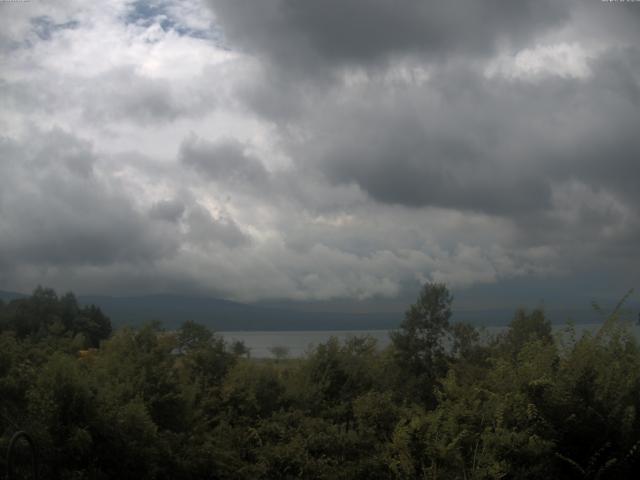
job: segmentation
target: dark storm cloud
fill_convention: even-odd
[[[640,86],[639,49],[614,49],[589,64],[591,74],[585,78],[564,78],[552,74],[531,81],[527,79],[487,78],[483,71],[465,66],[443,69],[434,73],[425,84],[408,83],[391,89],[375,77],[367,79],[363,86],[350,88],[335,101],[327,97],[321,107],[310,109],[299,120],[309,134],[300,141],[294,139],[290,144],[290,154],[301,162],[311,163],[334,184],[356,184],[378,202],[404,205],[413,207],[436,206],[502,215],[512,218],[552,208],[552,185],[574,180],[611,192],[629,206],[640,201],[636,180],[640,175],[640,140],[635,129],[640,123],[638,96]]]
[[[293,124],[296,138],[288,145],[288,153],[300,164],[312,163],[332,184],[355,184],[378,202],[418,207],[438,206],[514,217],[551,209],[551,183],[576,178],[611,190],[631,201],[636,194],[629,172],[636,171],[638,141],[630,126],[638,124],[638,80],[637,49],[612,47],[590,65],[593,75],[587,79],[551,75],[537,79],[486,78],[478,61],[494,55],[499,40],[512,50],[535,45],[536,37],[563,25],[578,13],[596,22],[601,14],[608,23],[624,21],[624,14],[574,2],[403,2],[402,8],[395,2],[289,2],[285,0],[254,2],[212,0],[213,9],[230,39],[266,61],[262,77],[238,90],[248,106],[261,115],[281,125],[285,134]],[[395,65],[387,61],[395,55],[410,55],[414,66],[433,59],[451,60],[463,54],[468,64],[440,64],[429,70],[427,83],[387,86],[383,77]],[[316,82],[316,69],[367,65],[368,85],[362,88]],[[305,132],[303,142],[298,140],[297,130]]]
[[[562,24],[569,16],[567,3],[548,0],[523,0],[506,2],[497,0],[458,1],[384,0],[356,0],[348,1],[332,0],[319,2],[290,0],[209,0],[229,41],[254,53],[264,54],[277,63],[301,72],[308,70],[315,71],[351,63],[368,64],[383,60],[391,55],[416,53],[438,58],[457,53],[476,55],[486,55],[492,53],[500,40],[519,45],[533,37],[541,30]]]
[[[631,200],[637,195],[630,172],[637,172],[638,141],[632,126],[638,124],[638,49],[604,45],[608,52],[591,62],[592,77],[586,79],[552,75],[537,79],[486,78],[477,61],[494,55],[500,41],[512,51],[536,45],[536,37],[565,25],[573,17],[587,17],[590,24],[577,26],[584,31],[596,23],[627,25],[625,12],[577,2],[426,2],[410,1],[300,2],[281,0],[260,2],[212,0],[213,10],[230,40],[265,60],[264,76],[240,91],[250,108],[287,128],[291,124],[305,132],[304,141],[292,140],[288,153],[300,163],[312,162],[334,184],[356,184],[378,202],[412,206],[437,206],[511,216],[551,209],[551,183],[574,179],[597,184]],[[408,84],[390,87],[381,80],[395,53],[417,59],[453,59],[462,54],[469,62],[463,66],[441,64],[429,70],[429,80],[423,85]],[[317,69],[360,65],[376,67],[368,72],[369,86],[350,89],[339,83],[331,85],[313,83]],[[625,39],[632,35],[625,26]]]
[[[0,143],[0,152],[3,187],[0,193],[0,262],[6,267],[12,265],[107,265],[122,262],[146,262],[172,255],[177,247],[176,238],[160,225],[146,219],[116,185],[103,184],[92,171],[96,158],[89,144],[61,130],[47,132],[34,131],[26,141],[20,142],[4,138]]]
[[[505,214],[547,207],[549,190],[544,180],[538,175],[528,176],[524,167],[520,173],[518,167],[499,164],[505,160],[497,157],[500,152],[486,148],[486,139],[478,138],[479,131],[468,130],[465,135],[465,127],[471,128],[474,121],[463,112],[446,114],[436,120],[407,111],[363,111],[357,118],[334,120],[342,128],[336,128],[330,141],[318,148],[321,153],[316,163],[330,181],[337,183],[356,183],[375,200],[383,203],[398,204],[412,207],[436,206]]]

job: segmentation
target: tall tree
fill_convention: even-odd
[[[408,373],[419,380],[415,386],[419,389],[419,394],[428,404],[434,401],[433,388],[436,379],[444,375],[447,368],[445,345],[445,339],[450,335],[451,327],[449,320],[451,316],[451,306],[453,297],[444,283],[430,282],[424,285],[416,301],[407,311],[399,330],[391,333],[391,338],[395,348],[396,358],[401,367]]]

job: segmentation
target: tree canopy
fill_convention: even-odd
[[[159,323],[110,331],[108,319],[94,307],[79,306],[72,293],[61,296],[39,287],[31,297],[0,304],[0,452],[4,452],[14,431],[26,430],[33,436],[41,456],[41,478],[74,479],[138,478],[143,479],[450,479],[629,478],[640,469],[640,345],[620,314],[604,330],[578,335],[572,327],[554,333],[542,310],[519,310],[505,332],[489,338],[468,324],[450,323],[452,296],[443,284],[426,284],[390,344],[382,350],[371,337],[357,337],[341,342],[334,338],[313,348],[304,358],[257,359],[203,326],[187,320],[177,331],[165,331]],[[5,472],[4,455],[0,455],[0,476]]]

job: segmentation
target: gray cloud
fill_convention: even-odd
[[[219,243],[231,248],[240,246],[244,246],[250,243],[250,238],[244,234],[232,218],[225,217],[215,218],[205,208],[195,205],[190,210],[185,221],[189,230],[186,239],[193,244],[205,247]]]
[[[293,0],[268,0],[257,2],[249,0],[208,0],[230,43],[256,57],[263,67],[262,76],[255,82],[240,81],[235,87],[238,96],[244,99],[251,109],[273,121],[295,125],[308,108],[314,108],[336,93],[330,88],[340,81],[343,73],[363,67],[370,74],[383,73],[390,64],[401,59],[411,59],[421,66],[444,65],[456,59],[471,62],[489,58],[500,48],[516,50],[536,41],[537,37],[565,25],[571,16],[570,4],[566,2],[521,0],[508,2],[493,0],[440,2],[436,1],[404,0],[400,3],[386,0],[370,0],[315,2],[300,2]]]
[[[290,154],[301,163],[311,163],[334,184],[354,183],[379,202],[417,207],[434,206],[470,210],[514,218],[552,209],[552,185],[573,179],[609,192],[629,206],[639,200],[634,178],[640,175],[637,159],[640,153],[640,144],[634,126],[640,124],[640,111],[637,107],[639,85],[638,50],[613,48],[589,63],[590,75],[586,78],[567,78],[551,75],[531,81],[503,78],[487,78],[482,70],[466,66],[442,68],[422,84],[407,82],[389,86],[379,77],[367,77],[361,86],[336,88],[335,101],[328,96],[320,108],[309,108],[298,118],[305,135],[295,135],[288,145]]]
[[[116,183],[102,181],[94,172],[96,157],[89,143],[59,129],[48,132],[34,131],[22,142],[4,138],[0,146],[0,155],[5,161],[2,165],[3,188],[0,194],[0,263],[6,265],[106,265],[123,262],[133,263],[148,262],[174,254],[177,247],[177,239],[161,226],[145,219]]]
[[[333,84],[317,84],[299,75],[295,68],[305,69],[307,64],[294,55],[289,59],[300,64],[277,63],[277,76],[268,67],[254,84],[240,91],[249,107],[282,127],[287,152],[306,173],[310,165],[333,185],[356,185],[378,203],[413,208],[438,207],[503,217],[516,228],[514,238],[505,245],[514,252],[531,248],[532,261],[542,265],[549,261],[565,272],[607,268],[598,258],[629,259],[640,230],[637,205],[640,199],[635,179],[640,178],[640,144],[634,126],[640,124],[638,104],[640,81],[639,51],[631,41],[638,35],[627,29],[621,37],[614,39],[601,29],[596,29],[602,37],[597,51],[588,54],[583,66],[571,67],[566,56],[557,73],[550,66],[510,65],[523,71],[488,74],[478,51],[465,53],[475,61],[456,62],[450,51],[444,51],[450,63],[426,67],[424,80],[406,74],[407,69],[424,66],[414,53],[408,61],[389,61],[390,50],[379,49],[379,56],[335,56],[313,43],[314,54],[331,66],[366,64],[369,69],[356,72],[355,82],[335,80]],[[281,52],[264,38],[250,51],[271,60]],[[573,15],[597,22],[602,11],[593,6],[585,10],[573,3]],[[590,29],[583,22],[563,42],[580,42]],[[606,23],[625,25],[624,12],[604,15]],[[347,248],[376,249],[361,239]],[[290,237],[297,249],[309,244],[309,239]],[[634,276],[623,263],[619,263],[620,277]],[[560,39],[552,36],[545,41],[552,45]],[[538,44],[523,45],[535,53]],[[283,32],[271,32],[276,40]]]
[[[269,174],[261,162],[247,151],[248,146],[234,139],[226,139],[215,142],[211,142],[192,136],[185,139],[180,146],[179,158],[182,163],[197,170],[211,180],[236,185],[257,188],[265,188],[269,181]]]
[[[285,211],[302,208],[319,214],[343,209],[347,205],[357,204],[367,199],[355,186],[337,184],[332,185],[327,182],[324,174],[299,162],[293,165],[271,171],[267,170],[262,160],[254,153],[256,147],[248,143],[229,138],[224,138],[213,141],[206,140],[190,134],[181,142],[178,154],[180,164],[188,167],[187,171],[196,173],[207,184],[215,184],[219,189],[218,193],[247,203],[246,209],[257,202],[275,209]],[[305,156],[311,159],[310,155]]]
[[[355,182],[374,199],[381,202],[418,207],[427,205],[466,209],[498,214],[543,208],[548,204],[548,187],[541,177],[528,177],[526,171],[518,172],[518,166],[501,165],[505,159],[497,158],[498,150],[488,151],[475,138],[477,130],[465,136],[465,117],[455,114],[448,119],[446,113],[437,119],[421,118],[410,112],[373,112],[369,115],[365,113],[360,118],[344,121],[343,125],[325,146],[317,163],[332,183]],[[436,132],[430,126],[437,121],[440,126]]]
[[[497,0],[432,2],[415,0],[396,2],[385,0],[302,2],[291,0],[240,1],[234,0],[211,0],[214,11],[230,42],[243,46],[249,51],[263,54],[279,64],[301,71],[308,69],[315,71],[351,63],[364,64],[376,63],[394,54],[404,55],[414,53],[440,58],[457,53],[468,55],[487,55],[492,53],[501,40],[518,46],[535,37],[539,32],[562,24],[570,17],[566,2],[524,0],[512,2],[502,2]]]
[[[448,281],[454,288],[524,279],[557,279],[597,278],[600,273],[625,285],[637,278],[637,245],[640,238],[639,191],[640,55],[636,5],[583,2],[481,0],[474,2],[365,1],[223,0],[176,2],[165,0],[151,4],[73,4],[60,13],[38,1],[1,19],[0,50],[7,55],[0,78],[3,136],[0,142],[0,287],[18,289],[42,282],[100,292],[172,291],[205,293],[247,300],[269,298],[310,299],[403,297],[427,279]],[[208,15],[198,15],[206,2],[212,7]]]
[[[134,66],[129,65],[112,69],[87,78],[82,76],[62,75],[58,76],[48,75],[46,79],[36,75],[9,81],[0,79],[0,84],[6,95],[3,101],[8,108],[26,110],[33,113],[45,111],[51,114],[61,114],[67,111],[78,111],[82,120],[97,126],[110,126],[115,122],[123,122],[139,124],[145,126],[172,122],[185,117],[200,118],[208,112],[215,109],[217,103],[215,93],[211,91],[203,84],[199,85],[195,82],[188,90],[182,90],[173,86],[168,80],[152,78],[136,73]]]
[[[88,82],[83,81],[78,94],[94,99],[85,103],[84,117],[95,123],[123,120],[145,123],[174,120],[188,109],[188,105],[180,105],[175,97],[169,81],[146,78],[136,75],[134,66],[112,70],[100,75]]]
[[[514,251],[532,248],[533,262],[555,262],[560,270],[570,271],[592,255],[626,256],[639,230],[637,204],[640,200],[634,179],[640,177],[637,161],[640,145],[633,126],[640,123],[638,104],[639,72],[637,47],[609,41],[605,33],[599,52],[588,55],[583,66],[559,62],[559,73],[548,66],[513,65],[509,68],[536,68],[535,72],[487,74],[486,60],[496,53],[496,43],[479,41],[480,32],[470,32],[471,42],[446,45],[416,41],[407,47],[403,33],[360,46],[355,39],[348,48],[332,47],[332,41],[350,33],[340,27],[315,29],[305,24],[311,17],[298,16],[307,7],[274,1],[260,7],[268,10],[254,18],[243,14],[244,3],[212,2],[230,36],[269,64],[252,84],[244,84],[238,91],[250,108],[280,126],[286,152],[296,163],[296,174],[309,185],[314,171],[322,174],[333,187],[355,185],[377,203],[418,209],[438,207],[506,218],[517,230],[507,247]],[[508,36],[510,56],[523,48],[538,49],[533,37],[546,34],[570,19],[568,14],[533,22],[531,29],[515,33],[509,29],[526,17],[522,5],[514,7],[519,19],[500,18],[495,38]],[[313,228],[316,237],[354,252],[375,251],[380,242],[344,232],[330,239]],[[314,72],[311,61],[332,69],[365,65],[365,71],[355,70],[355,82],[336,76],[329,85],[300,72]],[[598,10],[571,4],[571,15],[596,22]],[[311,239],[294,231],[286,233],[292,247],[305,251]],[[314,198],[288,193],[312,209]],[[313,17],[319,26],[335,13],[341,9],[328,9],[327,16]],[[571,35],[575,43],[587,29],[584,22]],[[623,22],[623,14],[607,15],[606,22]],[[349,210],[348,203],[336,204],[333,211]],[[575,248],[576,240],[583,237],[582,248]],[[424,68],[424,79],[414,76]],[[443,58],[447,63],[428,64]],[[545,42],[559,42],[552,35]],[[250,29],[242,21],[255,22]],[[627,30],[627,41],[634,35]]]
[[[178,199],[172,199],[168,200],[162,200],[155,203],[150,207],[149,214],[150,218],[174,223],[179,221],[185,211],[185,206],[183,202]]]

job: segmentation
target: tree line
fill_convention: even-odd
[[[143,479],[445,479],[630,478],[640,465],[640,348],[618,307],[598,331],[578,335],[571,326],[555,335],[542,310],[518,310],[506,331],[487,339],[471,325],[450,322],[453,297],[442,283],[425,284],[387,348],[380,349],[371,337],[355,337],[342,342],[334,338],[318,346],[302,359],[251,359],[243,343],[230,344],[201,324],[185,321],[177,331],[164,331],[158,323],[112,331],[110,321],[96,306],[80,307],[73,294],[59,296],[51,289],[38,288],[30,297],[0,304],[0,453],[5,451],[13,431],[29,431],[39,450],[41,478],[80,479],[138,478]],[[3,458],[0,473],[7,468]]]

